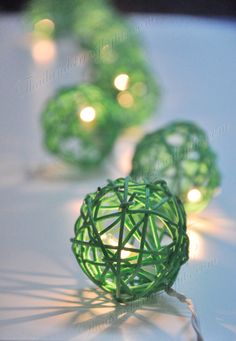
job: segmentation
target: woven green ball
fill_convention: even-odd
[[[104,0],[89,1],[85,0],[80,0],[79,6],[75,10],[77,19],[74,23],[74,30],[79,40],[80,45],[87,49],[92,50],[99,48],[104,42],[107,38],[113,41],[118,38],[122,35],[127,25],[120,15],[111,4],[110,1]]]
[[[72,240],[72,249],[77,260],[83,271],[96,285],[113,294],[118,301],[127,301],[136,299],[171,287],[175,280],[181,266],[188,258],[188,238],[186,234],[186,215],[182,204],[178,198],[170,193],[165,181],[147,182],[136,182],[128,178],[120,178],[114,181],[109,181],[107,185],[86,196],[82,205],[79,217],[75,225],[75,236]]]
[[[156,109],[160,96],[160,91],[155,80],[146,65],[138,63],[128,63],[123,60],[120,60],[108,68],[106,65],[102,64],[97,68],[94,78],[97,85],[110,93],[118,108],[123,111],[123,116],[120,115],[121,123],[124,127],[128,127],[142,123],[150,117]]]
[[[75,23],[75,28],[76,36],[80,45],[86,48],[90,52],[91,58],[91,63],[100,68],[102,63],[107,68],[114,67],[115,63],[121,60],[126,63],[129,64],[136,62],[141,61],[146,65],[147,64],[139,38],[133,27],[123,17],[117,13],[113,7],[105,6],[101,6],[100,2],[105,2],[100,0],[99,3],[92,2],[90,5],[87,1],[83,6],[79,6],[77,13],[77,20]]]
[[[79,0],[68,0],[64,1],[56,0],[32,0],[28,3],[26,15],[28,18],[30,23],[34,25],[38,23],[44,19],[48,19],[52,21],[55,26],[52,31],[51,28],[47,23],[43,23],[34,28],[34,33],[50,37],[54,36],[58,37],[70,34],[73,32],[73,26],[76,19],[76,13],[75,9],[79,7]]]
[[[184,205],[187,212],[198,212],[205,208],[218,189],[220,184],[220,175],[216,161],[216,156],[209,144],[208,138],[203,130],[195,124],[190,122],[175,122],[159,130],[145,136],[137,146],[133,159],[131,176],[137,179],[141,178],[156,179],[165,179],[169,187],[173,193],[180,197]]]
[[[49,151],[65,161],[83,168],[93,167],[100,164],[111,150],[115,140],[119,133],[119,128],[117,124],[113,124],[114,122],[113,114],[115,111],[111,102],[101,90],[95,86],[90,84],[85,84],[77,87],[67,88],[59,91],[56,96],[49,100],[44,109],[42,115],[42,121],[44,136],[44,144]],[[92,121],[89,122],[83,120],[88,118]],[[90,110],[87,114],[83,109]],[[92,111],[95,117],[90,117]]]
[[[91,71],[95,84],[106,92],[116,105],[118,113],[119,123],[125,128],[142,123],[149,118],[156,108],[159,98],[160,92],[155,80],[147,66],[146,59],[142,47],[135,31],[105,0],[90,3],[85,2],[78,8],[77,17],[78,19],[75,24],[75,31],[78,38],[79,44],[87,48],[90,53]],[[127,86],[123,86],[127,81],[121,82],[121,89],[117,88],[114,83],[116,78],[122,75],[128,75],[128,79]]]

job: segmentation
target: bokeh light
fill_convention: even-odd
[[[80,114],[80,119],[85,122],[89,123],[95,120],[96,116],[96,112],[94,108],[89,106],[84,108],[83,108],[80,113],[79,116]]]
[[[133,98],[132,94],[127,91],[128,92],[120,92],[117,96],[117,100],[120,105],[121,106],[125,108],[129,108],[133,106],[134,102],[134,98]]]
[[[200,234],[200,233],[188,227],[188,231],[187,232],[189,239],[189,258],[192,260],[201,260],[205,259],[205,244],[203,238]]]
[[[54,41],[50,39],[39,39],[41,40],[36,40],[33,44],[31,52],[32,54],[32,56],[35,62],[39,64],[48,64],[54,61],[56,57],[57,51],[56,45]]]
[[[187,195],[188,200],[193,203],[199,202],[201,200],[202,196],[201,192],[199,192],[201,191],[195,188],[194,188],[190,190],[189,191]]]
[[[118,90],[123,91],[127,90],[128,88],[129,80],[129,76],[126,74],[119,74],[119,75],[115,77],[114,81],[114,85]]]
[[[118,239],[110,233],[103,234],[101,238],[104,243],[108,245],[115,246],[117,247],[118,245]],[[123,259],[127,258],[131,255],[131,251],[122,249],[124,250],[121,250],[121,258]],[[125,246],[126,248],[130,248],[135,247],[130,244],[126,243]]]

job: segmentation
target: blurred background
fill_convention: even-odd
[[[229,16],[233,17],[236,16],[236,4],[234,0],[226,0],[222,1],[218,0],[191,0],[187,1],[179,0],[161,0],[157,1],[153,0],[145,0],[147,1],[139,0],[134,1],[130,0],[114,0],[114,3],[117,8],[123,11],[132,12],[155,13],[164,13],[187,14],[196,15],[219,16]],[[1,11],[18,11],[23,9],[27,1],[23,0],[11,0],[13,1],[2,0],[0,6]]]

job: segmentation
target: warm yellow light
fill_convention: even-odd
[[[34,28],[35,32],[51,34],[54,30],[55,29],[55,25],[53,21],[49,19],[42,19],[35,23]]]
[[[121,250],[121,258],[124,259],[129,257],[131,253],[130,251],[126,250]]]
[[[209,209],[205,213],[197,214],[193,214],[188,216],[188,230],[193,229],[198,232],[202,235],[214,236],[217,240],[224,241],[235,246],[236,244],[236,234],[235,225],[234,221],[228,218],[223,212],[218,209],[211,209],[207,208]]]
[[[197,232],[190,229],[189,228],[187,233],[189,238],[189,257],[190,259],[199,260],[204,258],[204,243],[202,238],[200,234]]]
[[[116,76],[114,80],[114,85],[118,90],[123,91],[128,89],[129,77],[127,74],[121,74],[117,76]]]
[[[39,40],[33,43],[32,50],[32,56],[36,63],[37,62],[39,64],[47,64],[51,62],[55,59],[56,55],[56,46],[54,41],[49,39],[41,39],[43,40]]]
[[[188,192],[187,197],[190,202],[195,203],[199,202],[201,200],[202,196],[201,192],[197,189],[195,188],[193,189],[192,189]]]
[[[122,92],[118,94],[117,99],[118,103],[123,107],[125,108],[129,108],[133,106],[134,102],[134,99],[132,95],[128,92]]]
[[[89,106],[84,108],[83,108],[80,113],[79,116],[80,114],[80,119],[83,121],[88,123],[93,121],[94,120],[96,116],[96,112],[94,108]]]
[[[104,243],[109,245],[117,247],[118,245],[118,241],[116,237],[109,233],[107,234],[103,234],[101,238]],[[127,250],[121,250],[121,254],[120,255],[122,259],[128,258],[130,256],[131,252]],[[132,245],[129,244],[125,244],[126,247],[131,247],[132,249]]]

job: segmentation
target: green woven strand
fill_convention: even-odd
[[[186,234],[186,216],[181,202],[170,193],[164,181],[148,182],[136,182],[130,178],[121,178],[114,181],[109,181],[107,185],[93,193],[87,195],[81,208],[80,216],[75,225],[75,236],[72,240],[72,248],[76,258],[83,271],[92,281],[105,290],[112,293],[118,301],[129,301],[170,287],[174,281],[182,264],[188,260],[188,238]]]

